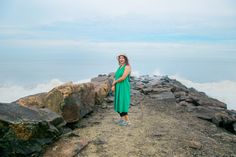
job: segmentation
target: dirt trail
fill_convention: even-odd
[[[174,102],[160,102],[149,99],[143,101],[142,109],[140,104],[131,107],[129,114],[131,124],[128,126],[120,126],[114,122],[118,118],[118,114],[114,112],[111,103],[106,109],[98,108],[90,115],[83,119],[77,124],[78,128],[73,131],[73,137],[68,137],[68,139],[61,139],[45,151],[44,157],[60,156],[97,157],[122,157],[126,156],[131,157],[180,157],[203,156],[222,156],[227,155],[232,156],[236,153],[233,149],[234,145],[236,148],[236,139],[235,135],[225,133],[220,129],[211,123],[197,118],[188,113],[183,112],[177,108]],[[78,144],[84,143],[84,147],[78,147]],[[80,139],[78,143],[74,142],[73,141]],[[222,137],[227,137],[224,141]]]

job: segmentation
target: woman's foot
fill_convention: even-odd
[[[124,122],[124,120],[120,118],[121,119],[114,120],[115,123],[118,124],[122,122],[123,120]]]
[[[122,126],[126,126],[130,123],[124,120],[123,120],[121,121],[120,121],[119,125]]]

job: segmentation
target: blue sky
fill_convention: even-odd
[[[51,53],[52,54],[84,52],[83,55],[89,55],[100,54],[104,55],[114,53],[114,57],[119,51],[126,51],[131,57],[134,54],[143,58],[143,55],[154,56],[169,58],[174,56],[176,58],[186,58],[191,57],[200,59],[213,57],[217,59],[225,59],[236,60],[236,0],[230,0],[147,0],[49,0],[0,0],[0,52],[1,56],[0,61],[4,61],[11,58],[15,55],[16,59],[27,54],[33,54],[39,57],[45,53]]]
[[[101,59],[98,55],[106,57],[109,53],[109,57],[114,57],[121,51],[125,52],[134,59],[149,62],[154,62],[153,58],[169,59],[176,58],[184,59],[189,58],[199,60],[205,60],[213,58],[218,61],[226,59],[231,67],[230,74],[230,79],[236,80],[236,74],[232,74],[236,63],[232,67],[232,62],[236,60],[236,0],[230,0],[145,0],[49,0],[0,0],[0,61],[5,64],[4,68],[8,66],[10,59],[14,64],[23,59],[31,62],[32,58],[38,58],[47,59],[48,54],[55,55],[77,53],[81,56],[95,56],[94,58]],[[214,61],[215,65],[219,63]]]
[[[29,43],[45,40],[50,40],[55,42],[59,40],[75,41],[98,42],[104,42],[106,41],[113,42],[178,42],[235,42],[236,34],[236,2],[233,0],[175,0],[121,0],[117,1],[113,0],[52,0],[48,1],[44,0],[1,0],[0,5],[0,39],[11,41],[32,41]]]

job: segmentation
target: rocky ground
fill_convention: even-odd
[[[227,104],[210,97],[203,93],[192,88],[188,88],[176,80],[168,78],[167,76],[151,76],[131,77],[130,81],[131,85],[131,106],[129,114],[131,124],[127,126],[120,126],[114,122],[119,118],[118,114],[113,111],[113,94],[110,89],[114,77],[112,73],[108,75],[101,75],[91,79],[91,82],[80,84],[75,84],[70,82],[57,87],[45,93],[41,93],[25,97],[8,104],[0,103],[0,156],[9,157],[18,156],[36,157],[40,156],[47,157],[119,157],[123,156],[136,157],[232,157],[236,157],[236,110],[227,110]]]
[[[112,103],[98,107],[91,114],[87,116],[78,123],[74,125],[75,129],[71,132],[67,134],[53,145],[48,148],[44,154],[44,157],[67,157],[75,156],[82,157],[120,157],[122,156],[137,157],[197,157],[207,156],[208,157],[236,157],[236,136],[233,134],[215,126],[215,124],[198,118],[189,113],[184,111],[181,107],[177,107],[175,101],[157,101],[147,96],[143,96],[141,103],[139,97],[133,98],[133,105],[132,105],[129,113],[131,124],[128,126],[118,126],[114,121],[119,117],[113,110]]]

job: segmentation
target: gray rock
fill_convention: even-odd
[[[193,114],[197,117],[202,119],[211,121],[215,115],[215,113],[220,112],[216,110],[211,108],[199,106],[197,106],[193,112]]]
[[[192,148],[197,149],[201,149],[202,145],[199,141],[198,141],[191,140],[189,143],[189,147]]]
[[[64,119],[58,114],[46,109],[38,109],[30,107],[24,107],[14,103],[7,104],[3,103],[0,103],[0,154],[3,156],[39,156],[42,152],[45,145],[49,144],[56,140],[62,133],[62,128],[65,124]]]
[[[177,98],[181,98],[185,100],[187,97],[187,93],[183,91],[178,91],[180,92],[174,92],[175,97]]]
[[[236,118],[233,117],[226,112],[222,111],[217,113],[216,113],[212,119],[212,122],[218,126],[224,126],[226,127],[230,125],[234,122],[236,122]]]
[[[198,105],[203,106],[207,106],[221,108],[225,109],[227,108],[225,103],[219,101],[215,99],[211,98],[206,95],[202,93],[196,92],[189,92],[188,98],[187,98],[189,102],[191,102],[197,105],[198,107]]]
[[[99,137],[93,141],[94,143],[94,144],[98,145],[102,145],[107,143],[108,142],[104,139],[106,138]]]
[[[113,96],[109,96],[105,98],[104,97],[105,102],[109,103],[113,103],[114,101],[114,97]]]
[[[147,87],[141,90],[141,92],[147,95],[148,94],[157,94],[165,92],[171,92],[171,88],[161,88],[163,87],[158,88],[154,87],[156,88],[149,86],[151,87]]]
[[[165,100],[174,101],[175,103],[175,97],[173,93],[171,92],[161,92],[163,93],[155,94],[150,95],[150,97],[158,100]]]
[[[234,132],[236,133],[236,122],[234,122],[233,125]]]
[[[140,91],[132,89],[131,90],[131,96],[134,96],[142,94],[140,92]]]

